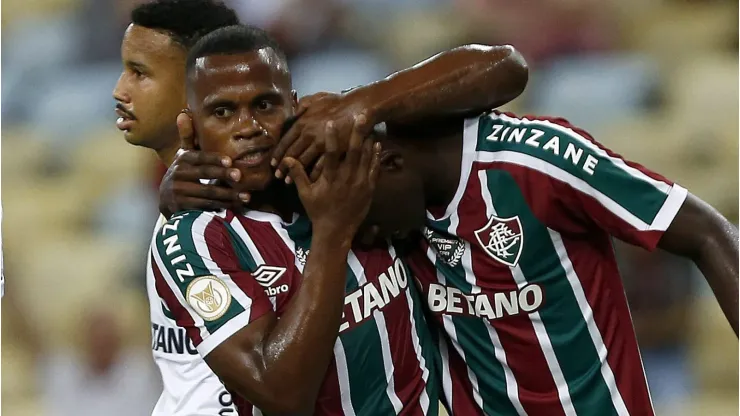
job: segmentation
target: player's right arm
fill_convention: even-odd
[[[230,237],[229,226],[215,214],[190,212],[173,217],[162,229],[152,245],[153,267],[158,290],[181,326],[185,327],[207,363],[228,387],[265,412],[271,414],[305,414],[311,412],[331,358],[341,319],[346,275],[346,259],[354,236],[368,210],[378,171],[379,147],[354,134],[345,161],[341,163],[335,137],[327,137],[327,169],[315,183],[309,181],[302,167],[294,159],[290,164],[302,202],[313,223],[312,245],[304,270],[302,283],[283,314],[277,319],[263,290],[241,264]]]

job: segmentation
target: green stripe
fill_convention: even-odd
[[[441,358],[438,347],[437,338],[432,336],[432,332],[426,320],[422,307],[423,303],[423,299],[418,289],[415,284],[409,284],[408,287],[409,294],[414,303],[413,308],[413,314],[415,326],[414,330],[417,335],[421,349],[421,354],[425,361],[425,365],[429,373],[425,389],[430,401],[430,407],[426,416],[437,416],[439,411],[438,403],[439,399],[441,383],[440,372],[440,364]],[[406,263],[402,262],[403,266],[406,270],[407,276],[413,276],[412,272]]]
[[[194,222],[202,213],[198,211],[187,211],[171,219],[166,225],[177,225],[177,231],[163,228],[159,229],[156,241],[157,249],[167,270],[187,303],[187,289],[192,281],[201,276],[212,275],[205,265],[194,244],[192,235]],[[221,317],[212,321],[204,320],[206,330],[212,334],[232,318],[242,313],[245,309],[233,296],[229,307]],[[169,255],[165,254],[167,246],[164,241],[176,234],[178,238],[177,243],[181,248]],[[195,276],[187,277],[181,282],[177,275],[176,269],[185,269],[186,262],[192,266]],[[181,255],[185,255],[186,259],[174,265],[170,262]]]
[[[230,242],[236,254],[241,269],[251,272],[254,272],[258,267],[252,254],[243,240],[229,224],[227,229]]]
[[[600,361],[579,306],[549,235],[547,228],[541,224],[530,210],[517,184],[508,172],[496,170],[487,171],[488,187],[498,216],[504,218],[519,216],[525,241],[519,261],[519,266],[527,281],[541,286],[544,293],[545,304],[540,308],[539,313],[568,386],[573,404],[578,414],[611,415],[616,413],[611,401],[610,394],[600,372]]]
[[[507,395],[506,382],[503,366],[495,357],[495,350],[484,322],[481,318],[466,316],[453,316],[452,320],[456,333],[458,342],[464,353],[467,366],[476,376],[483,405],[484,412],[489,415],[518,415]],[[461,260],[455,267],[451,267],[438,257],[435,264],[437,270],[445,276],[446,281],[445,286],[458,288],[466,295],[471,294],[473,288],[466,279],[465,271]],[[443,231],[446,236],[451,221],[447,219],[430,224],[435,231]],[[450,354],[456,353],[455,347],[450,347]]]
[[[523,122],[518,125],[499,119],[495,119],[485,116],[480,119],[478,139],[476,150],[489,152],[510,151],[526,154],[549,163],[581,179],[601,193],[608,197],[647,224],[651,224],[663,205],[668,195],[647,181],[635,177],[616,165],[611,158],[601,156],[583,144],[581,140],[570,134],[552,128],[542,123]],[[576,166],[571,157],[565,158],[565,151],[569,144],[583,151]],[[589,154],[599,162],[593,169],[594,173],[590,174],[582,169]],[[533,146],[525,144],[532,132],[537,130],[545,133],[537,139],[539,146]],[[547,143],[557,135],[559,141],[559,154],[555,154],[552,149],[544,149]],[[518,144],[511,133],[518,129],[524,131],[524,137]],[[494,132],[493,125],[503,126],[496,134],[497,142],[486,138]]]
[[[379,330],[374,319],[368,319],[361,324],[340,334],[340,338],[345,353],[348,371],[352,404],[357,416],[372,415],[393,415],[394,411],[392,404],[386,393],[387,383],[383,359]],[[346,294],[352,293],[360,287],[356,276],[348,266],[345,290]]]

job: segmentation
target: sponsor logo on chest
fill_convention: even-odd
[[[376,280],[370,280],[356,290],[345,295],[345,308],[343,314],[343,321],[340,327],[340,333],[360,324],[367,320],[377,311],[381,311],[398,297],[404,295],[409,283],[407,272],[400,259],[395,259],[394,263],[388,267],[386,271],[380,274]]]
[[[525,313],[532,313],[543,305],[543,290],[539,285],[535,284],[528,285],[518,290],[503,292],[464,294],[460,289],[432,283],[429,287],[427,299],[429,308],[433,313],[441,314],[470,316],[492,320]]]

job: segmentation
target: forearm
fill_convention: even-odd
[[[349,244],[337,243],[334,239],[322,237],[321,233],[315,233],[311,249],[303,272],[304,277],[300,288],[263,343],[261,353],[264,365],[263,384],[278,394],[270,396],[284,402],[276,404],[293,410],[312,411],[316,398],[332,356],[341,320],[344,303],[344,292]]]
[[[725,222],[712,225],[716,230],[710,233],[711,237],[706,239],[694,261],[697,266],[703,274],[713,291],[722,310],[736,335],[738,334],[738,231],[731,223]]]
[[[438,116],[453,116],[488,110],[506,103],[520,95],[526,85],[528,78],[528,71],[526,63],[520,53],[510,46],[467,45],[441,53],[408,69],[393,74],[385,79],[351,91],[348,94],[368,101],[371,121],[375,123],[385,122],[408,123],[421,119]]]

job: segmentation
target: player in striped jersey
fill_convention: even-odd
[[[181,327],[186,328],[201,355],[230,388],[251,403],[238,401],[239,414],[286,414],[416,415],[437,414],[437,388],[434,346],[423,317],[422,306],[405,266],[391,248],[360,251],[348,250],[352,239],[369,206],[380,150],[372,154],[373,142],[355,134],[343,163],[334,140],[326,140],[327,164],[320,178],[310,183],[298,161],[290,167],[311,225],[303,215],[294,220],[295,191],[273,181],[269,157],[286,119],[292,115],[296,104],[285,59],[277,44],[259,29],[238,25],[213,32],[197,43],[188,57],[188,100],[193,120],[184,113],[178,120],[183,136],[203,150],[230,156],[245,179],[234,188],[253,191],[252,209],[242,215],[227,211],[216,214],[193,210],[180,213],[163,226],[153,241],[151,263],[158,291]]]
[[[121,47],[123,70],[113,92],[118,116],[117,125],[129,143],[154,150],[163,163],[170,165],[180,145],[175,120],[185,103],[184,94],[184,68],[187,51],[199,37],[217,28],[239,23],[236,13],[221,3],[211,0],[157,0],[135,7],[131,14],[131,24],[124,35]],[[150,309],[153,357],[162,377],[163,391],[152,412],[153,416],[235,415],[236,411],[231,396],[199,355],[183,329],[177,326],[169,310],[165,308],[156,292],[153,273],[147,269],[147,291]],[[153,233],[157,231],[165,219],[160,217]]]
[[[447,336],[441,345],[443,389],[447,404],[455,415],[653,415],[653,411],[611,242],[612,236],[652,251],[658,247],[693,260],[708,280],[737,335],[738,273],[738,230],[712,208],[671,181],[609,151],[563,119],[515,115],[496,111],[465,120],[461,128],[436,135],[389,128],[390,140],[384,141],[384,164],[370,221],[388,224],[388,215],[396,217],[394,224],[418,225],[418,212],[403,209],[427,203],[423,251],[410,262],[435,320]]]

